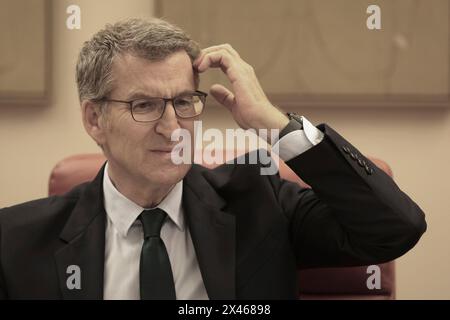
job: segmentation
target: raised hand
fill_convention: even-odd
[[[270,102],[264,92],[257,78],[253,67],[244,61],[235,50],[228,44],[221,44],[223,45],[214,46],[203,49],[201,54],[196,61],[194,61],[193,66],[200,73],[204,72],[210,68],[219,68],[227,75],[232,87],[232,92],[223,86],[215,83],[210,90],[211,95],[221,104],[230,110],[234,119],[241,128],[246,129],[281,129],[285,127],[289,121],[287,117]]]

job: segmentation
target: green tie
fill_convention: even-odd
[[[169,258],[165,245],[160,236],[160,231],[167,214],[162,210],[157,208],[152,210],[144,210],[139,217],[142,223],[144,232],[144,242],[142,248],[140,260],[140,292],[141,300],[175,300],[176,298],[173,276]]]

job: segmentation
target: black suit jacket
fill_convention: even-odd
[[[413,247],[426,229],[423,211],[397,187],[393,180],[362,155],[347,141],[325,124],[318,127],[326,134],[322,142],[286,163],[313,188],[304,189],[293,183],[282,180],[278,175],[260,175],[261,164],[225,164],[211,171],[195,164],[184,179],[183,205],[207,293],[211,299],[291,299],[297,297],[297,267],[312,267],[365,265],[385,262],[401,256]],[[106,216],[103,204],[102,169],[92,182],[78,186],[66,194],[33,201],[0,210],[0,298],[102,299]],[[71,265],[78,265],[81,271],[81,289],[68,289],[66,282],[69,276],[66,269]],[[364,160],[368,166],[360,166]]]

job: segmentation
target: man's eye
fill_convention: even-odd
[[[191,106],[194,102],[194,99],[191,97],[185,97],[187,98],[183,98],[177,99],[176,104],[177,102],[177,106],[182,107],[187,107]]]
[[[139,111],[150,110],[158,108],[159,104],[157,101],[142,101],[144,102],[139,102],[134,105],[134,110]]]

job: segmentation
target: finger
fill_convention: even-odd
[[[203,65],[205,64],[205,60],[211,59],[213,60],[209,62],[219,62],[219,57],[222,56],[226,56],[226,57],[231,59],[230,55],[227,51],[223,50],[214,50],[216,51],[209,52],[205,52],[194,62],[193,66],[198,70],[201,72],[205,71],[207,68],[203,69]]]
[[[205,55],[211,53],[220,51],[224,51],[228,52],[231,56],[233,56],[237,58],[241,58],[240,57],[238,53],[231,45],[227,44],[223,44],[219,45],[208,47],[202,50],[199,56],[193,63],[193,66],[196,67],[203,59]]]
[[[210,53],[205,54],[201,61],[199,63],[196,68],[200,73],[203,72],[209,68],[215,68],[220,67],[225,74],[227,70],[231,65],[232,60],[230,56],[227,52],[223,51],[220,52],[216,52]]]
[[[210,91],[211,95],[221,104],[231,111],[236,102],[234,94],[229,90],[223,86],[219,84],[215,84],[211,87]]]
[[[224,50],[231,54],[231,55],[236,57],[240,57],[238,53],[230,44],[226,43],[227,44],[224,44],[213,46],[208,47],[202,50],[202,52],[207,53],[209,53]]]

